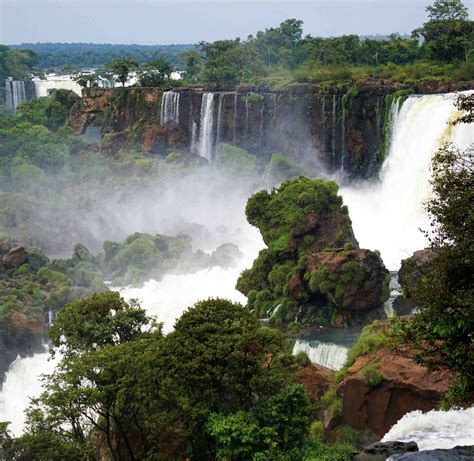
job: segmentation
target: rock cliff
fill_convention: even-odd
[[[459,84],[443,84],[427,81],[414,85],[369,80],[359,85],[295,84],[280,92],[261,87],[217,88],[211,91],[212,97],[204,99],[206,91],[201,88],[174,88],[173,97],[167,100],[161,88],[118,88],[114,89],[92,88],[83,90],[83,98],[71,111],[69,122],[77,134],[83,134],[89,125],[101,126],[104,133],[123,132],[137,140],[137,134],[145,152],[163,154],[169,148],[197,149],[204,117],[210,129],[209,146],[213,152],[219,142],[231,143],[245,149],[261,158],[265,164],[273,152],[279,152],[306,168],[340,171],[352,177],[372,177],[380,166],[385,154],[387,130],[391,105],[398,96],[403,97],[410,93],[440,93],[474,88],[474,82]]]

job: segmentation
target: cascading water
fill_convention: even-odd
[[[16,110],[17,106],[23,103],[27,100],[26,96],[25,85],[24,81],[17,81],[10,79],[5,80],[6,96],[6,103],[7,107],[12,108],[10,109]]]
[[[209,92],[203,94],[201,109],[200,127],[199,136],[198,154],[209,161],[211,161],[213,152],[214,144],[214,94]]]
[[[410,96],[400,107],[394,106],[390,152],[381,170],[380,179],[377,183],[351,185],[340,189],[345,203],[349,208],[354,230],[361,247],[380,251],[385,264],[389,269],[398,270],[401,260],[408,257],[416,250],[424,248],[427,242],[420,228],[427,229],[429,224],[427,215],[423,208],[423,204],[430,196],[430,162],[437,149],[446,142],[452,142],[463,150],[474,143],[474,129],[467,124],[459,124],[454,126],[450,124],[460,113],[453,105],[459,95],[453,93],[444,95]]]
[[[420,451],[436,449],[449,449],[458,446],[465,446],[474,445],[474,407],[467,409],[454,409],[447,411],[441,411],[433,410],[426,413],[419,411],[414,411],[407,414],[398,421],[383,438],[382,442],[398,441],[403,442],[413,441],[417,443]]]
[[[27,408],[29,403],[29,398],[39,396],[41,389],[40,375],[53,372],[55,361],[50,359],[50,354],[46,352],[44,353],[36,354],[32,357],[18,358],[11,364],[0,392],[0,421],[11,421],[9,428],[14,435],[19,435],[24,431],[25,418],[23,410]]]
[[[161,115],[160,124],[163,125],[170,121],[179,121],[179,104],[180,96],[179,92],[169,91],[165,91],[162,96],[161,109]]]
[[[311,341],[300,340],[296,340],[293,349],[293,353],[294,355],[300,352],[305,352],[308,356],[311,362],[334,370],[338,370],[342,368],[347,358],[348,348],[332,343],[326,343],[315,340]]]

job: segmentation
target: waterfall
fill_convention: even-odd
[[[10,366],[8,371],[5,376],[5,380],[0,392],[0,421],[11,421],[10,429],[14,435],[18,436],[23,432],[25,421],[23,410],[29,406],[29,397],[37,397],[41,392],[41,383],[39,379],[42,374],[53,372],[55,361],[49,360],[50,354],[46,352],[44,353],[36,354],[31,357],[22,358],[18,357]]]
[[[223,122],[224,122],[223,117],[224,113],[223,112],[223,107],[225,95],[225,93],[220,93],[219,95],[218,106],[217,127],[216,144],[217,144],[222,140]]]
[[[338,370],[342,368],[347,358],[348,348],[331,343],[326,343],[315,340],[310,341],[300,340],[296,340],[293,350],[293,354],[297,354],[299,352],[305,352],[308,356],[312,363],[318,364],[334,370]]]
[[[233,115],[234,121],[234,122],[233,143],[236,144],[237,143],[238,131],[238,92],[234,93],[234,117]]]
[[[17,81],[10,79],[5,80],[6,96],[6,103],[7,107],[12,108],[10,109],[16,110],[17,106],[23,103],[27,100],[26,96],[25,85],[24,81]]]
[[[161,104],[161,115],[160,124],[163,125],[170,121],[179,122],[179,105],[180,93],[172,91],[165,91],[163,94]]]
[[[36,98],[44,97],[48,96],[51,90],[62,89],[72,91],[76,93],[77,95],[82,96],[82,87],[78,83],[74,81],[70,75],[62,75],[48,74],[45,79],[41,79],[37,77],[33,78],[35,88],[35,92]]]
[[[460,114],[454,105],[458,94],[445,94],[408,97],[402,105],[394,104],[390,148],[387,158],[382,167],[379,180],[374,183],[351,185],[340,189],[345,203],[349,209],[355,234],[361,247],[380,251],[385,264],[390,270],[398,270],[401,260],[408,257],[415,251],[426,247],[427,241],[420,229],[428,229],[430,223],[422,204],[430,197],[431,189],[429,184],[431,159],[439,147],[450,140],[463,150],[474,142],[474,128],[467,124],[449,125]]]
[[[413,411],[403,416],[390,430],[383,438],[381,442],[398,441],[402,442],[415,441],[421,451],[435,449],[449,449],[458,446],[465,446],[474,445],[474,407],[467,409],[454,409],[447,411],[441,411],[433,410],[426,413],[419,411]]]
[[[209,161],[211,162],[214,144],[214,134],[213,130],[214,120],[214,94],[209,92],[203,94],[201,109],[200,127],[199,136],[198,154]]]
[[[334,170],[336,167],[336,149],[337,117],[337,96],[333,94],[332,115],[332,159],[333,164],[332,166]]]

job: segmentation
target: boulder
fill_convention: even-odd
[[[43,350],[42,342],[44,331],[44,320],[42,314],[29,316],[24,312],[15,311],[8,314],[4,321],[4,330],[3,341],[6,347],[10,349],[14,349],[20,351],[24,354],[30,354]]]
[[[362,249],[355,250],[342,250],[321,252],[308,255],[306,265],[306,273],[312,274],[317,273],[314,277],[310,277],[309,289],[312,294],[321,297],[331,298],[335,304],[338,311],[360,311],[369,310],[382,305],[388,296],[389,273],[379,255],[373,251]]]
[[[26,262],[27,256],[26,249],[22,246],[18,246],[11,249],[3,258],[3,263],[5,267],[9,269],[21,266],[22,264]]]
[[[349,369],[349,373],[342,383],[343,411],[342,423],[360,430],[369,429],[381,437],[403,416],[407,413],[415,410],[428,411],[436,408],[454,378],[449,370],[442,370],[430,372],[424,367],[414,362],[415,351],[403,347],[394,351],[383,348],[370,354],[358,357],[355,362]],[[368,366],[376,367],[381,376],[381,381],[375,385],[368,385],[364,372]]]

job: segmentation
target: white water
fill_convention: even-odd
[[[433,410],[426,413],[419,411],[414,411],[407,414],[397,422],[383,438],[381,442],[398,441],[404,442],[415,441],[418,445],[420,451],[436,449],[449,449],[458,446],[474,445],[474,407],[467,409],[455,409],[447,411],[441,411]]]
[[[390,152],[382,168],[379,182],[375,184],[362,184],[342,188],[341,192],[345,203],[349,208],[355,234],[361,247],[380,251],[385,264],[390,269],[395,270],[399,268],[401,260],[411,255],[414,251],[426,247],[426,240],[419,228],[427,229],[429,224],[427,215],[423,209],[423,204],[430,196],[430,163],[434,154],[442,144],[449,141],[464,149],[474,143],[474,126],[466,124],[448,125],[459,113],[453,104],[457,98],[457,93],[443,95],[411,96],[406,100],[394,117]]]
[[[180,93],[172,91],[167,91],[163,93],[161,107],[161,119],[160,123],[162,125],[170,121],[179,121],[179,107]]]
[[[214,120],[214,93],[203,93],[201,108],[200,127],[199,137],[198,154],[209,161],[212,159],[213,141],[213,136],[214,132],[213,128]]]
[[[300,340],[296,340],[293,350],[293,354],[295,355],[299,352],[305,352],[308,356],[311,362],[335,370],[340,370],[343,366],[347,358],[348,348],[331,343],[325,343],[315,340],[310,341]]]
[[[9,428],[14,435],[19,435],[24,431],[25,417],[23,411],[29,406],[29,397],[38,397],[41,391],[40,375],[52,372],[56,363],[52,360],[49,360],[50,354],[45,352],[26,358],[18,358],[11,364],[0,392],[0,421],[11,421]]]
[[[7,107],[15,110],[18,105],[24,103],[26,100],[25,84],[24,81],[17,81],[8,79],[5,81],[6,95],[6,103]]]

